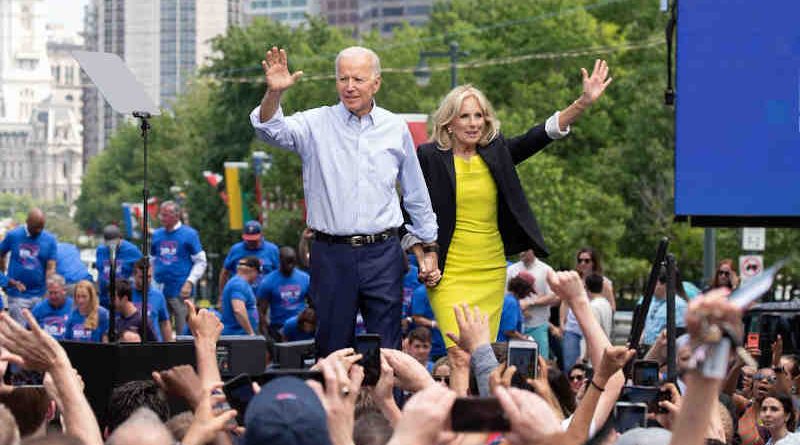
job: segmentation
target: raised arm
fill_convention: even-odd
[[[280,102],[283,92],[292,86],[298,80],[302,77],[303,71],[297,71],[293,74],[289,74],[287,57],[285,50],[273,47],[266,52],[265,59],[261,61],[264,72],[267,86],[267,90],[261,102],[260,117],[260,122],[265,122],[271,119],[280,106]]]
[[[598,99],[602,96],[607,86],[612,82],[613,78],[608,77],[608,66],[605,60],[596,59],[591,76],[585,68],[581,68],[583,80],[583,91],[580,97],[559,113],[558,122],[559,131],[567,131],[570,125],[576,121],[583,113],[590,106]]]

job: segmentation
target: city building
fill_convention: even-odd
[[[343,28],[348,28],[353,30],[354,35],[358,32],[359,12],[359,0],[320,0],[320,14],[327,19],[328,24]]]
[[[244,20],[246,24],[250,24],[255,17],[267,17],[273,20],[287,25],[291,27],[296,27],[307,22],[307,17],[312,17],[320,15],[320,0],[245,0],[243,5],[244,13]]]
[[[390,35],[394,29],[406,23],[412,26],[421,26],[427,23],[432,10],[433,0],[358,0],[358,33],[365,34],[375,30],[384,35]]]
[[[47,37],[49,33],[45,25],[45,0],[0,0],[0,105],[0,192],[29,195],[37,199],[72,203],[78,197],[82,170],[82,130],[80,120],[80,82],[77,66],[68,53],[80,47],[78,37],[48,44]]]
[[[174,100],[187,88],[192,77],[212,54],[211,39],[226,32],[229,26],[240,26],[244,22],[241,0],[90,0],[84,19],[86,45],[87,49],[115,53],[122,58],[153,101],[161,107],[169,108]],[[87,85],[84,91],[84,126],[87,134],[84,147],[84,156],[87,161],[105,148],[112,134],[123,118],[114,112],[86,78]]]

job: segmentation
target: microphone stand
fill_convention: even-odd
[[[149,123],[151,116],[150,112],[138,111],[134,111],[132,115],[140,120],[140,125],[141,135],[143,139],[143,188],[142,192],[143,204],[142,251],[145,259],[143,271],[142,286],[142,306],[141,310],[142,322],[140,326],[140,331],[141,343],[146,343],[148,339],[147,329],[149,320],[148,315],[148,298],[150,281],[149,276],[150,261],[149,236],[149,221],[147,207],[149,199],[149,193],[147,181],[148,137],[151,127]]]
[[[109,280],[108,291],[110,303],[110,321],[108,331],[108,338],[109,342],[113,342],[117,340],[115,323],[116,321],[116,309],[114,303],[116,288],[116,262],[118,253],[119,241],[118,241],[106,245],[109,250]]]

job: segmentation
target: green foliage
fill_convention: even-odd
[[[29,196],[23,196],[14,194],[4,193],[0,195],[0,216],[9,218],[13,221],[19,224],[24,224],[29,210],[36,207],[40,208],[46,214],[46,230],[54,234],[60,241],[76,243],[80,234],[80,229],[76,223],[70,217],[70,210],[68,204],[61,202],[53,202],[39,201],[34,199]]]

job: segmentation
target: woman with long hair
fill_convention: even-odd
[[[66,340],[70,340],[88,342],[108,342],[107,334],[109,326],[109,311],[99,305],[99,300],[97,292],[94,286],[90,281],[82,280],[75,285],[74,292],[74,302],[75,308],[66,323],[64,337]]]

